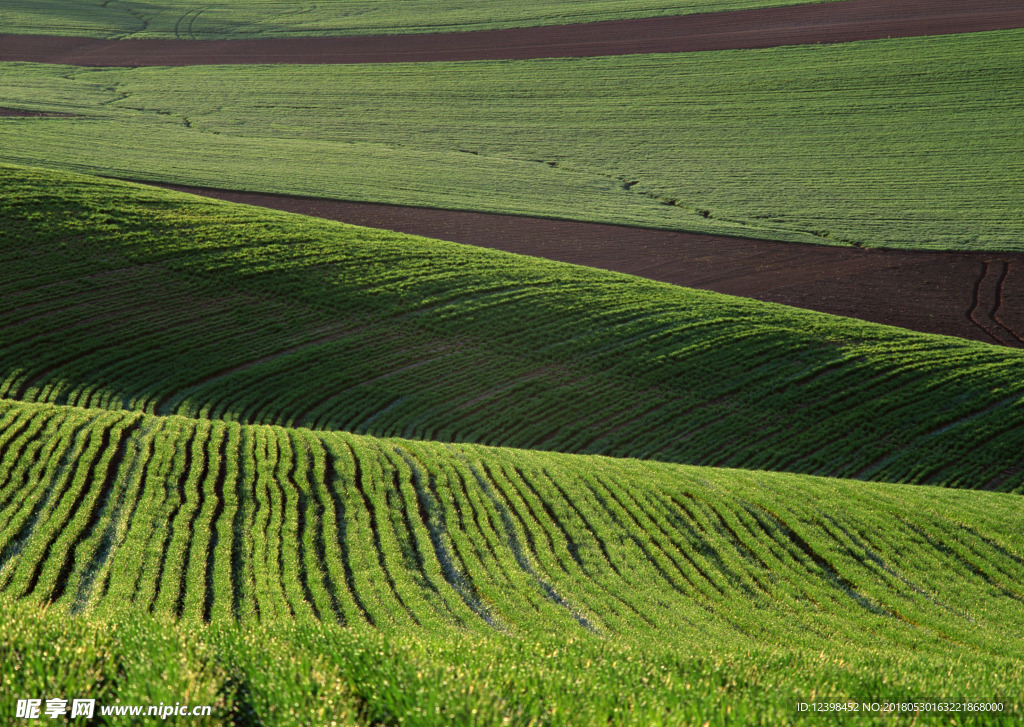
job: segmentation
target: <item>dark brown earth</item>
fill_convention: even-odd
[[[61,113],[53,112],[45,112],[25,110],[15,109],[0,107],[0,117],[60,117],[65,118],[75,116],[72,114]]]
[[[1024,254],[927,252],[842,248],[512,216],[337,201],[164,185],[181,191],[372,227],[394,230],[627,273],[674,284],[764,300],[911,329],[1024,348]]]
[[[798,44],[831,43],[901,36],[931,35],[1024,27],[1024,3],[1020,0],[847,0],[843,2],[567,25],[442,34],[226,40],[147,39],[115,40],[45,36],[0,35],[0,61],[22,61],[90,66],[170,66],[212,64],[292,64],[450,61],[568,57],[759,48]]]

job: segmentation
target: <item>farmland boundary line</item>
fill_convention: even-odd
[[[767,240],[551,218],[349,201],[272,193],[252,192],[126,180],[198,195],[351,224],[405,233],[624,273],[656,281],[808,309],[928,333],[954,336],[1000,346],[989,332],[965,314],[963,296],[971,296],[977,281],[977,263],[991,258],[990,252],[854,248]],[[1024,269],[1024,253],[1001,253],[1000,260]],[[587,246],[554,244],[547,241],[575,237],[591,242]],[[929,282],[953,274],[949,285],[937,292]],[[647,251],[644,256],[624,256],[617,253],[641,246]],[[778,268],[787,272],[767,276],[762,270]],[[1017,338],[1001,346],[1024,347]],[[1014,301],[1020,294],[1011,284],[1009,293]],[[878,264],[865,266],[868,257],[878,258]],[[886,270],[885,276],[874,275],[877,268]],[[794,266],[794,254],[804,262]]]

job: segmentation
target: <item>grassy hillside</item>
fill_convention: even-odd
[[[536,61],[368,65],[99,69],[19,64],[0,64],[0,90],[6,106],[80,114],[78,118],[0,118],[0,160],[133,178],[347,199],[538,215],[828,244],[917,248],[1020,250],[1024,236],[1024,115],[1018,72],[1024,61],[1024,30],[764,50]]]
[[[890,479],[1021,490],[1021,353],[661,284],[626,276],[208,200],[142,186],[44,170],[0,167],[0,626],[0,679],[10,695],[0,713],[13,718],[16,699],[87,696],[103,707],[181,703],[212,708],[210,719],[171,718],[182,724],[494,725],[892,724],[889,714],[798,712],[797,703],[968,702],[956,716],[960,724],[1014,724],[1024,715],[1024,653],[1013,635],[1024,629],[1024,520],[1017,495],[867,481]],[[921,712],[916,724],[947,724],[950,713]],[[783,472],[857,473],[859,482]],[[657,460],[742,464],[749,469],[720,469]]]
[[[155,702],[167,696],[241,713],[290,709],[308,719],[331,698],[337,715],[387,723],[466,723],[456,716],[478,707],[477,724],[538,717],[540,724],[680,724],[680,716],[772,723],[772,715],[794,717],[796,700],[955,698],[1004,703],[1003,720],[1020,719],[1024,668],[1019,640],[1006,638],[1024,628],[1022,517],[1017,496],[893,485],[372,437],[4,401],[0,405],[0,594],[21,616],[0,625],[4,665],[26,663],[25,674],[6,672],[5,683],[66,685],[73,678],[98,681],[104,698]],[[32,647],[75,646],[55,669]],[[181,672],[152,680],[169,663],[180,663]],[[62,627],[68,613],[85,617]]]
[[[547,25],[742,9],[830,1],[820,0],[530,0],[498,6],[493,0],[404,0],[400,2],[371,2],[363,0],[333,0],[329,3],[285,2],[278,0],[180,0],[163,1],[135,0],[115,2],[96,0],[6,0],[0,8],[0,25],[5,33],[67,35],[112,38],[193,38],[272,37],[440,32]]]
[[[873,479],[1016,490],[1024,485],[1019,453],[1024,442],[1024,387],[1019,374],[1024,355],[1016,351],[647,281],[624,275],[319,220],[65,173],[2,166],[0,173],[0,316],[0,398],[395,436]]]

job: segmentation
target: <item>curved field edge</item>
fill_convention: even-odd
[[[77,116],[1,119],[0,156],[6,161],[166,183],[546,217],[832,245],[940,250],[1021,250],[1023,196],[1018,181],[1024,174],[1019,69],[1024,61],[1022,29],[817,46],[597,58],[455,63],[94,69],[38,64],[1,64],[0,83],[7,107]],[[188,164],[178,163],[182,148],[189,150]]]
[[[848,655],[854,664],[871,652],[897,664],[910,652],[935,663],[916,678],[925,681],[952,656],[1013,666],[1000,689],[1020,680],[1021,643],[1005,636],[1024,627],[1024,556],[1018,539],[1022,520],[1017,496],[667,464],[467,445],[456,445],[4,401],[0,403],[0,598],[47,607],[48,619],[68,614],[117,622],[140,614],[167,621],[255,624],[247,643],[270,628],[304,632],[312,645],[325,634],[324,623],[428,640],[457,633],[525,641],[567,639],[593,645],[604,638],[641,654],[758,653],[769,643],[786,643],[788,651]],[[187,668],[202,671],[202,657]]]
[[[196,39],[437,33],[578,23],[792,5],[811,4],[816,0],[647,0],[575,0],[528,0],[501,9],[501,19],[496,21],[494,5],[480,0],[473,2],[438,2],[434,0],[417,0],[394,3],[382,2],[288,3],[285,12],[279,2],[239,2],[232,0],[149,2],[142,0],[112,3],[99,0],[6,0],[0,12],[0,25],[5,33],[62,35],[107,38],[177,38]]]
[[[0,230],[2,342],[0,353],[0,396],[11,399],[408,437],[838,476],[1008,490],[1021,489],[1024,400],[1020,352],[654,282],[619,274],[238,205],[135,185],[48,171],[0,166]]]

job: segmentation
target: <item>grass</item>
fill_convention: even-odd
[[[427,442],[1,401],[4,440],[0,445],[0,511],[9,525],[0,530],[0,649],[5,687],[12,696],[53,695],[84,687],[103,704],[182,702],[215,706],[217,721],[303,723],[330,716],[345,724],[636,724],[818,722],[818,716],[796,713],[797,701],[1001,701],[1003,714],[959,714],[962,723],[1011,723],[1021,717],[1024,669],[1019,641],[1005,638],[1024,626],[1020,508],[1016,496]],[[31,457],[20,448],[40,444],[36,426],[58,432],[46,454]]]
[[[827,244],[920,249],[1021,250],[1024,153],[1018,71],[1024,59],[1021,30],[747,51],[532,61],[369,65],[86,69],[24,64],[0,65],[0,86],[7,106],[80,114],[78,118],[1,118],[0,157],[14,163],[60,167],[88,173],[215,187],[587,220]]]
[[[56,172],[2,166],[0,176],[2,342],[0,353],[0,396],[17,400],[396,436],[861,478],[1017,491],[1024,483],[1016,455],[1024,442],[1021,352],[659,283],[603,271],[198,198],[168,191]]]
[[[237,0],[194,0],[106,2],[99,0],[7,0],[0,12],[0,25],[6,33],[65,35],[111,38],[187,38],[191,39],[444,32],[561,24],[799,4],[809,4],[815,0],[606,0],[529,0],[496,10],[487,0],[375,2],[348,0],[326,3]]]

